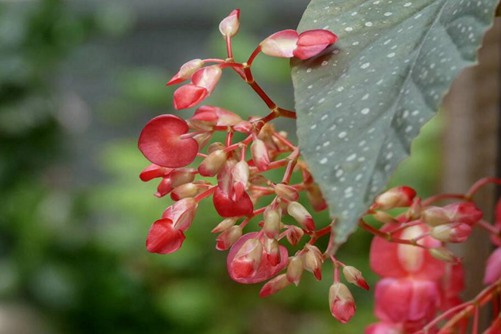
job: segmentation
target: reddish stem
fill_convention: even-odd
[[[217,185],[211,187],[205,191],[199,194],[195,197],[194,198],[197,203],[198,203],[205,198],[210,196],[216,191],[217,187]]]
[[[501,185],[501,179],[489,177],[485,178],[483,178],[474,183],[470,189],[468,191],[465,196],[465,197],[469,199],[473,197],[480,189],[486,185],[491,183],[499,185]]]
[[[261,51],[261,47],[259,44],[254,51],[252,53],[248,59],[246,63],[250,67],[257,56]]]

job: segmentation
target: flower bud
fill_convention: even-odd
[[[297,286],[299,285],[304,268],[302,256],[294,256],[290,258],[286,274],[289,281]]]
[[[168,81],[167,85],[171,85],[179,83],[190,78],[193,74],[194,73],[201,68],[204,64],[203,60],[199,59],[193,59],[182,65],[180,69],[177,74],[173,76],[169,82]]]
[[[172,187],[177,187],[183,184],[189,183],[194,181],[196,173],[196,170],[192,168],[180,168],[175,170],[169,175],[172,181]]]
[[[201,163],[198,168],[200,175],[208,177],[216,175],[225,163],[227,159],[227,154],[222,150],[216,150],[208,155]]]
[[[211,232],[214,233],[220,233],[229,228],[233,226],[234,226],[238,219],[236,218],[226,218],[218,224]]]
[[[263,241],[264,249],[267,259],[272,266],[276,266],[281,260],[280,255],[281,257],[278,241],[275,239],[273,239],[265,237]]]
[[[232,273],[232,277],[239,278],[248,277],[252,275],[257,269],[261,263],[262,255],[262,245],[260,241],[254,238],[250,238],[244,243],[235,256],[232,261],[229,269]]]
[[[255,138],[251,146],[251,150],[252,158],[256,167],[257,167],[259,171],[266,171],[266,170],[270,163],[270,160],[267,148],[265,143],[261,139]]]
[[[195,215],[198,204],[196,200],[192,198],[183,198],[167,208],[162,214],[162,218],[166,218],[171,219],[175,228],[182,231],[186,231],[190,226],[192,222]]]
[[[292,186],[281,183],[279,183],[275,185],[274,189],[276,194],[281,198],[283,198],[289,201],[297,201],[299,197],[299,194],[297,190]]]
[[[471,225],[460,223],[453,223],[451,224],[441,225],[433,227],[430,233],[432,237],[443,242],[458,243],[465,242],[470,235],[472,231]]]
[[[352,295],[347,286],[342,283],[338,282],[334,282],[331,286],[329,290],[329,302],[331,313],[336,319],[342,323],[347,323],[353,316],[356,310],[356,306]]]
[[[392,209],[398,207],[403,207],[411,205],[414,198],[416,194],[415,190],[409,187],[405,186],[396,187],[389,190],[380,195],[376,198],[374,203],[373,208],[381,210],[387,210]]]
[[[289,215],[293,217],[301,226],[302,227],[308,231],[314,231],[315,229],[315,225],[312,217],[308,211],[298,202],[290,202],[287,207],[287,211]]]
[[[235,194],[235,199],[240,199],[242,195],[247,189],[249,178],[249,167],[246,161],[242,160],[233,166],[231,172],[233,179],[233,187]]]
[[[386,224],[387,223],[396,224],[394,223],[399,223],[394,217],[387,213],[383,211],[376,211],[373,215],[374,218],[379,221]]]
[[[359,270],[352,266],[346,266],[344,267],[343,268],[343,274],[345,278],[348,282],[366,290],[369,290],[369,287],[366,281],[363,277],[361,272]]]
[[[237,34],[237,33],[239,29],[239,19],[240,11],[239,9],[235,9],[225,18],[220,22],[219,26],[219,30],[224,37],[232,37]]]
[[[456,263],[458,260],[454,254],[448,249],[444,247],[436,247],[438,248],[433,248],[429,249],[429,253],[435,258],[442,261],[452,263]]]
[[[271,295],[283,289],[291,284],[288,280],[286,276],[286,274],[280,274],[266,283],[262,288],[260,291],[259,296],[263,298]]]
[[[140,174],[140,179],[144,182],[146,182],[159,177],[166,177],[175,169],[159,166],[155,164],[151,164],[145,168]]]
[[[303,261],[305,269],[313,274],[317,280],[321,280],[322,274],[321,268],[323,263],[323,258],[322,254],[319,249],[315,246],[309,245],[305,246],[306,251],[303,256]]]
[[[252,131],[253,127],[253,125],[251,122],[247,121],[241,121],[233,126],[233,129],[238,132],[246,134],[248,134]]]
[[[437,226],[450,223],[451,221],[444,208],[440,207],[432,206],[430,206],[425,208],[422,212],[421,217],[422,219],[427,225],[432,226]]]
[[[229,249],[242,235],[242,228],[238,225],[233,225],[226,229],[217,237],[216,242],[216,249],[221,251]]]
[[[281,224],[281,216],[279,210],[275,208],[268,207],[264,212],[263,214],[264,220],[263,230],[265,234],[268,238],[275,238],[279,235]]]
[[[327,204],[325,199],[322,194],[320,188],[317,183],[313,183],[306,189],[307,191],[307,197],[311,204],[314,210],[318,212],[321,211],[325,210],[327,208]]]
[[[198,187],[193,183],[187,183],[177,187],[172,190],[171,195],[172,200],[177,201],[178,201],[183,198],[191,197],[195,197],[198,193],[198,191],[199,187]]]

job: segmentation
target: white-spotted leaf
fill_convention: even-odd
[[[473,64],[484,33],[492,23],[497,0],[312,0],[299,25],[299,31],[322,28],[331,30],[339,36],[339,42],[317,59],[293,63],[293,78],[296,102],[299,144],[305,158],[329,205],[331,214],[338,219],[334,230],[336,243],[341,244],[356,227],[359,216],[365,211],[376,194],[382,191],[389,177],[401,160],[408,156],[411,143],[421,128],[434,114],[455,76],[464,68]]]

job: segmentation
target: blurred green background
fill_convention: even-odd
[[[258,297],[260,286],[245,286],[234,283],[226,276],[226,254],[214,250],[215,237],[209,231],[220,221],[208,202],[202,206],[182,248],[176,254],[161,256],[147,253],[143,244],[149,227],[169,204],[169,200],[154,198],[155,182],[142,184],[137,175],[148,163],[136,149],[136,138],[147,120],[160,113],[173,113],[171,97],[173,90],[164,85],[185,61],[195,58],[224,57],[224,45],[217,28],[219,21],[236,7],[241,8],[241,30],[235,41],[235,56],[243,60],[263,38],[275,31],[295,27],[308,1],[280,1],[168,0],[64,1],[60,0],[0,1],[0,334],[47,333],[292,333],[361,333],[365,325],[373,321],[370,293],[353,288],[359,311],[350,324],[341,326],[330,316],[327,298],[331,277],[330,268],[326,268],[323,282],[317,282],[308,274],[304,275],[302,284],[263,300]],[[434,121],[414,147],[414,155],[397,174],[395,183],[406,183],[416,187],[424,195],[432,192],[437,175],[429,172],[437,169],[438,139],[441,121]],[[237,77],[224,73],[222,82],[209,102],[246,115],[265,113],[264,105]],[[255,76],[283,107],[294,108],[287,61],[262,58],[256,61]],[[367,267],[369,234],[358,232],[338,255],[342,261],[359,267],[372,284],[376,280]],[[292,122],[286,121],[277,125],[294,132]]]

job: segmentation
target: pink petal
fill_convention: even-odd
[[[295,30],[290,29],[286,30],[280,31],[268,37],[260,43],[261,51],[265,54],[269,56],[285,58],[289,58],[293,57],[293,52],[296,48],[296,44],[298,40],[298,34]]]
[[[185,238],[183,232],[175,229],[170,219],[161,219],[154,222],[149,231],[146,242],[146,246],[148,251],[153,253],[166,254],[172,253],[178,250],[181,246]]]
[[[210,94],[206,88],[202,87],[192,84],[188,84],[180,87],[174,92],[174,96],[173,101],[175,110],[179,110],[189,108],[194,106],[199,103],[206,98]]]
[[[297,58],[302,59],[302,60],[310,58],[317,55],[330,45],[336,42],[337,36],[330,31],[324,30],[318,29],[320,30],[312,30],[306,31],[302,33],[298,36],[297,47],[292,54]]]
[[[493,283],[501,278],[501,247],[495,250],[489,257],[487,261],[486,269],[484,277],[484,284],[488,285]]]
[[[173,115],[161,115],[154,118],[147,123],[143,129],[139,137],[138,146],[140,150],[146,158],[155,164],[160,166],[172,168],[182,167],[191,163],[195,158],[198,152],[198,143],[192,138],[181,138],[181,135],[187,133],[189,129],[187,123],[182,119]]]
[[[213,66],[208,66],[201,69],[195,72],[192,77],[192,83],[197,86],[205,88],[209,95],[214,90],[222,74],[221,68],[217,65],[211,65]]]
[[[247,192],[243,192],[238,200],[234,200],[226,193],[219,188],[215,192],[213,196],[213,202],[217,212],[222,217],[230,217],[245,216],[250,215],[253,211],[253,204]]]
[[[154,178],[163,177],[167,176],[173,169],[160,166],[153,164],[151,164],[145,168],[140,174],[140,179],[145,182],[154,179]]]

